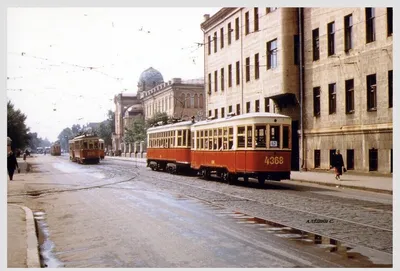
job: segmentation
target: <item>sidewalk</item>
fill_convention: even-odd
[[[304,171],[291,171],[291,180],[287,180],[281,181],[287,183],[310,183],[325,186],[335,187],[340,188],[346,188],[369,191],[382,193],[389,194],[393,194],[393,178],[391,177],[368,175],[362,175],[352,174],[348,172],[341,176],[341,181],[336,181],[333,171],[322,172]],[[109,159],[129,161],[139,163],[145,166],[146,164],[146,158],[115,157],[107,156],[106,155],[105,159]]]

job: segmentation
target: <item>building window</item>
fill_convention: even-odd
[[[377,93],[376,78],[376,74],[372,74],[367,76],[367,110],[370,111],[376,111],[377,109]]]
[[[255,79],[259,79],[260,74],[259,73],[259,54],[257,54],[259,53],[255,54],[254,58],[255,66]]]
[[[248,35],[250,31],[249,24],[250,26],[249,17],[249,12],[246,12],[245,15],[245,35]]]
[[[277,67],[277,39],[275,39],[267,43],[267,69],[273,69]]]
[[[353,48],[352,30],[353,24],[352,14],[351,14],[344,17],[345,33],[345,50],[346,52]]]
[[[186,101],[185,96],[185,94],[183,93],[179,96],[181,96],[180,99],[182,107],[185,108]],[[159,104],[157,107],[157,111],[159,111]]]
[[[208,36],[208,55],[212,54],[211,53],[211,36]]]
[[[314,112],[314,116],[316,117],[320,116],[320,96],[321,94],[320,87],[314,87],[313,90]]]
[[[347,153],[346,156],[347,161],[346,168],[349,170],[353,170],[354,168],[354,150],[352,149],[347,149]]]
[[[266,12],[267,14],[276,10],[277,10],[277,7],[268,7],[267,9],[266,7]]]
[[[218,118],[218,109],[214,109],[214,114],[215,118]]]
[[[220,30],[220,44],[221,50],[224,46],[224,30],[222,27]]]
[[[199,106],[198,96],[196,93],[194,96],[194,108],[198,108]]]
[[[217,51],[217,32],[214,32],[214,41],[213,39],[214,45],[214,53],[218,52]]]
[[[208,116],[211,117],[211,112],[213,111],[209,110],[208,112]]]
[[[314,150],[314,168],[320,168],[320,150]]]
[[[211,82],[211,73],[209,73],[208,76],[208,94],[211,94],[212,83]]]
[[[264,98],[264,108],[265,106],[264,111],[266,112],[270,112],[270,99],[268,98]]]
[[[393,149],[391,149],[390,152],[390,173],[393,173]]]
[[[365,9],[366,31],[366,43],[369,43],[375,41],[375,8],[367,8]]]
[[[258,8],[255,7],[254,10],[254,31],[258,31],[259,29],[259,21]]]
[[[236,85],[239,85],[240,83],[240,63],[238,60],[236,63]]]
[[[328,35],[328,56],[334,55],[335,53],[335,24],[334,22],[330,22],[327,27]]]
[[[232,113],[233,111],[232,110],[232,106],[231,104],[228,108],[228,113]]]
[[[294,63],[295,65],[299,65],[300,61],[300,46],[299,35],[294,35]]]
[[[260,112],[260,104],[259,106],[260,101],[258,100],[256,100],[255,103],[255,112]]]
[[[393,72],[392,70],[388,72],[388,98],[389,108],[392,108],[393,106],[393,76],[392,72]]]
[[[250,109],[251,103],[250,102],[246,102],[246,113],[250,113]]]
[[[378,150],[374,148],[370,149],[369,150],[369,171],[377,171],[378,169]]]
[[[231,34],[233,30],[232,31],[231,23],[228,23],[228,45],[232,44],[231,43]]]
[[[240,104],[237,104],[236,107],[236,115],[240,115]]]
[[[250,59],[248,56],[246,59],[246,82],[250,81]]]
[[[221,76],[221,91],[224,91],[224,68],[221,68],[221,72],[220,70]]]
[[[336,94],[336,83],[331,83],[333,84],[329,84],[329,114],[333,114],[336,113]]]
[[[317,28],[312,31],[313,47],[313,61],[319,60],[319,29]]]
[[[239,38],[239,18],[236,18],[235,21],[235,39],[238,40]]]
[[[192,104],[191,106],[191,99],[190,94],[187,94],[186,97],[186,108],[191,108]]]
[[[228,65],[228,87],[232,87],[232,65],[230,65],[232,64]]]
[[[390,36],[393,34],[393,8],[387,8],[387,35]]]
[[[199,108],[203,108],[204,106],[204,101],[203,94],[200,94],[199,97]]]
[[[225,116],[225,109],[223,106],[221,109],[221,118],[224,118]]]
[[[347,114],[354,113],[355,110],[354,105],[354,79],[350,79],[345,81],[345,86],[346,96],[345,100],[346,104],[346,112]]]
[[[217,71],[214,71],[214,91],[217,92],[218,90],[218,84]]]

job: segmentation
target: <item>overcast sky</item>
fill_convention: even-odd
[[[9,8],[7,14],[7,100],[11,100],[15,107],[27,115],[27,125],[42,138],[46,137],[53,142],[63,129],[78,123],[99,122],[105,119],[107,111],[115,108],[112,100],[115,94],[123,92],[136,93],[138,79],[142,71],[150,67],[160,70],[166,82],[174,77],[189,79],[203,77],[203,48],[196,45],[203,42],[203,35],[200,27],[204,14],[215,14],[220,8],[138,8]]]

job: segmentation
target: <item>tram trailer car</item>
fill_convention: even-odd
[[[190,144],[190,128],[192,124],[191,120],[182,122],[149,128],[147,131],[147,166],[154,170],[163,170],[170,173],[189,172],[191,171],[190,164],[191,153]]]
[[[242,115],[234,116],[223,119],[206,120],[193,124],[191,128],[193,142],[191,153],[191,167],[199,171],[204,178],[209,178],[212,173],[216,173],[231,184],[235,183],[240,176],[247,182],[249,177],[256,178],[261,185],[267,180],[279,181],[283,179],[290,179],[291,161],[291,117],[273,113],[248,113]]]
[[[80,135],[69,141],[70,161],[77,162],[81,164],[88,163],[100,163],[99,137],[91,135]]]
[[[208,120],[195,123],[189,121],[152,128],[148,129],[148,166],[155,170],[164,170],[174,174],[187,166],[207,179],[214,173],[226,180],[230,184],[234,184],[241,176],[246,182],[249,177],[257,178],[260,184],[264,184],[265,180],[279,181],[283,179],[290,179],[291,159],[291,118],[285,115],[270,113],[249,113],[241,115],[221,119]]]

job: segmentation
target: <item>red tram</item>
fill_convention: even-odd
[[[287,116],[273,113],[248,113],[242,115],[229,117],[222,119],[206,120],[195,123],[188,121],[148,129],[148,164],[153,170],[160,169],[173,173],[179,171],[183,165],[199,173],[206,179],[214,173],[226,180],[231,184],[235,183],[241,176],[246,182],[249,177],[257,178],[260,184],[264,184],[265,180],[279,181],[283,179],[290,179],[291,159],[291,118]]]
[[[92,135],[88,135],[84,134],[76,137],[69,141],[69,147],[70,161],[77,162],[82,164],[91,162],[99,164],[100,160],[99,137]]]

